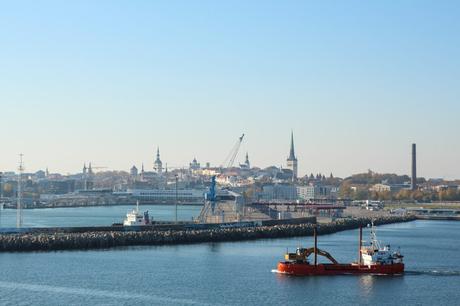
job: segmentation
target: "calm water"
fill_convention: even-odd
[[[311,243],[311,237],[265,240],[248,242],[199,244],[195,245],[127,248],[93,251],[73,251],[42,253],[0,253],[0,304],[5,305],[208,305],[301,305],[309,304],[360,305],[459,305],[460,297],[460,222],[417,221],[409,223],[383,226],[377,229],[381,240],[400,246],[406,258],[407,273],[403,276],[353,276],[291,277],[271,272],[287,247],[295,248],[299,243]],[[320,247],[329,250],[339,261],[352,261],[356,254],[357,231],[348,231],[320,237]]]
[[[89,207],[63,208],[29,209],[23,210],[23,221],[24,227],[43,227],[66,226],[108,226],[113,224],[122,222],[125,217],[127,212],[131,211],[135,206],[131,205],[127,206]],[[155,219],[162,221],[175,219],[175,209],[174,205],[141,205],[140,211],[149,211],[149,215]],[[184,221],[189,221],[194,217],[198,216],[201,210],[201,206],[178,205],[178,219]],[[0,227],[16,227],[16,210],[12,209],[5,209],[0,211]]]

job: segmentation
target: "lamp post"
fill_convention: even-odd
[[[3,175],[2,177],[3,173],[4,172],[0,172],[0,228],[1,226],[1,217],[2,217],[1,215],[3,207]]]
[[[175,178],[175,223],[179,222],[178,221],[177,209],[178,203],[178,176],[176,173]]]
[[[2,177],[3,173],[4,172],[0,172],[0,199],[4,198],[3,197],[3,175]]]
[[[22,226],[23,221],[22,212],[22,176],[24,168],[23,163],[23,155],[22,153],[18,156],[20,156],[20,162],[18,170],[19,170],[18,178],[17,197],[17,228],[21,228]]]

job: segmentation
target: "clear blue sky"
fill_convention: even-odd
[[[247,134],[241,151],[248,151],[254,166],[284,165],[289,151],[289,133],[293,129],[301,174],[323,172],[344,176],[369,169],[381,172],[410,173],[410,143],[418,143],[419,172],[420,176],[460,178],[460,122],[460,1],[179,1],[3,1],[0,10],[0,80],[1,132],[0,170],[15,170],[19,152],[24,153],[27,170],[32,171],[49,167],[50,171],[75,172],[80,170],[84,161],[111,168],[127,170],[134,164],[152,168],[154,148],[160,144],[162,160],[172,166],[187,165],[195,155],[200,162],[221,163],[241,133]]]

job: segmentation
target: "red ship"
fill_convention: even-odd
[[[339,263],[327,252],[317,248],[317,230],[315,226],[314,231],[314,248],[297,248],[296,253],[285,253],[285,260],[278,263],[277,272],[285,274],[300,276],[331,275],[360,274],[372,274],[389,275],[402,274],[404,271],[403,257],[399,251],[392,252],[389,245],[382,247],[376,236],[375,228],[372,223],[370,234],[371,240],[369,245],[363,247],[362,230],[360,226],[359,235],[359,252],[358,261],[347,264]],[[318,263],[318,255],[322,256],[328,259],[331,263]],[[311,264],[309,258],[313,254],[314,258]]]

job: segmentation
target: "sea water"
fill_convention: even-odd
[[[312,237],[302,237],[239,242],[209,243],[190,245],[129,247],[104,250],[21,253],[0,253],[0,305],[309,305],[460,305],[460,221],[415,221],[406,223],[393,224],[377,227],[379,239],[395,248],[400,247],[405,258],[406,272],[403,276],[375,276],[367,275],[296,277],[271,273],[288,247],[291,252],[298,246],[312,246]],[[358,230],[351,230],[319,237],[319,247],[328,251],[340,262],[349,262],[356,259],[358,247]],[[368,237],[368,230],[364,230],[364,239]]]

